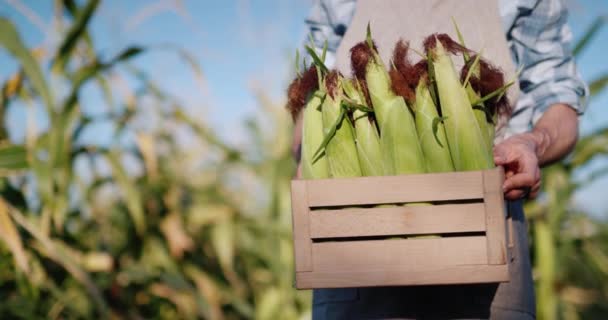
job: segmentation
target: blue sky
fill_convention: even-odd
[[[260,111],[254,94],[259,88],[279,103],[284,97],[284,91],[291,73],[290,59],[306,33],[303,22],[310,6],[311,0],[186,0],[182,1],[132,0],[126,1],[108,0],[103,2],[92,23],[92,36],[103,56],[110,56],[131,43],[154,48],[137,60],[136,64],[149,72],[154,78],[188,106],[192,115],[217,128],[229,140],[242,133],[244,119]],[[29,46],[53,45],[58,35],[50,33],[53,1],[25,0],[0,0],[0,15],[8,17],[15,22]],[[585,79],[590,80],[608,71],[607,55],[608,49],[608,26],[598,34],[593,47],[583,53],[579,60],[579,69]],[[570,0],[570,24],[576,39],[595,17],[601,14],[608,15],[608,0]],[[581,191],[577,201],[599,216],[608,217],[608,202],[603,199],[604,190],[608,189],[608,179],[603,179]],[[608,92],[593,100],[582,120],[581,130],[583,134],[608,124]],[[186,63],[174,52],[158,49],[167,45],[182,47],[191,53],[202,67],[204,82],[198,81]],[[107,110],[95,88],[87,88],[83,111],[90,114],[103,114]],[[0,51],[0,81],[4,81],[17,67],[4,51]],[[88,139],[106,142],[112,137],[103,135],[110,123],[102,123],[88,132]],[[14,110],[7,121],[17,133],[23,125],[23,110]],[[595,167],[608,162],[599,160]],[[29,11],[30,19],[24,16]]]

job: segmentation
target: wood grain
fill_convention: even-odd
[[[308,204],[312,207],[321,207],[355,205],[396,203],[474,199],[480,199],[484,197],[482,177],[482,171],[435,173],[392,176],[325,179],[313,180],[306,180],[308,187]]]
[[[347,271],[352,270],[369,270],[398,265],[413,268],[422,268],[441,265],[446,266],[480,264],[487,264],[487,256],[486,239],[482,236],[475,236],[471,237],[457,237],[425,239],[400,239],[324,242],[312,244],[312,262],[314,271],[331,270]]]
[[[504,178],[504,173],[502,169],[487,170],[483,172],[484,190],[484,201],[486,208],[486,229],[488,257],[488,263],[493,265],[506,263],[506,237],[504,200],[503,196],[502,185]]]
[[[294,243],[295,268],[297,272],[302,271],[312,271],[312,266],[311,249],[312,241],[309,229],[309,208],[306,202],[307,197],[306,182],[303,180],[292,180],[291,185],[293,235]]]
[[[509,282],[509,277],[507,265],[474,265],[452,266],[437,266],[421,268],[414,268],[396,265],[378,270],[327,272],[300,272],[296,274],[296,288],[300,289],[321,288],[333,288],[379,286],[397,286],[420,285],[486,283]]]
[[[382,208],[326,210],[316,210],[310,212],[310,234],[313,239],[364,236],[410,235],[469,232],[485,231],[486,226],[485,215],[485,205],[481,203],[474,203],[470,204],[441,205],[427,206],[399,206]]]

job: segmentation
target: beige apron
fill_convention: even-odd
[[[313,291],[313,319],[377,319],[381,318],[400,319],[488,319],[534,319],[535,305],[525,221],[520,201],[509,204],[508,209],[513,219],[515,249],[510,254],[510,283],[457,286],[348,288],[340,289],[318,289]],[[422,40],[431,33],[447,33],[457,40],[452,21],[452,16],[456,20],[469,48],[478,51],[483,48],[483,55],[503,70],[506,79],[513,79],[514,69],[498,10],[498,1],[492,0],[358,0],[353,19],[336,53],[336,68],[346,75],[351,75],[349,49],[364,38],[368,22],[382,58],[387,64],[395,43],[400,38],[410,41],[410,45],[421,52]],[[515,85],[509,93],[510,101],[515,101],[518,92]],[[461,64],[461,59],[454,59],[455,64]],[[411,56],[414,62],[419,57]]]
[[[448,33],[453,39],[458,40],[452,18],[456,21],[466,41],[466,46],[477,52],[483,51],[483,56],[487,58],[504,72],[506,81],[514,78],[515,70],[499,14],[498,4],[497,0],[359,0],[353,18],[336,53],[336,68],[347,76],[351,74],[349,49],[355,44],[364,39],[368,22],[371,26],[373,36],[383,61],[389,63],[391,54],[395,44],[400,38],[410,42],[411,47],[422,53],[422,42],[424,38],[433,33]],[[515,102],[519,93],[518,86],[514,85],[509,90],[508,95],[509,101]],[[506,119],[501,119],[496,137],[500,140]],[[462,59],[453,59],[457,68],[462,67]],[[411,54],[412,61],[417,61],[419,57]]]

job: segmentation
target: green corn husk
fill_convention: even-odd
[[[317,147],[320,145],[324,137],[323,132],[323,126],[322,113],[320,109],[323,99],[324,93],[320,91],[316,91],[311,97],[304,108],[302,128],[301,156],[302,174],[302,179],[320,179],[329,177],[329,169],[325,151],[318,155],[316,161],[313,157]]]
[[[365,76],[370,96],[380,131],[381,150],[383,155],[385,175],[425,173],[426,169],[425,161],[416,130],[414,118],[403,98],[394,94],[391,88],[389,76],[378,55],[374,51],[374,59],[371,59],[366,68]]]
[[[454,167],[449,150],[444,124],[439,119],[439,115],[436,107],[434,103],[425,80],[421,80],[416,89],[416,101],[415,116],[416,126],[421,145],[427,165],[428,172],[449,172],[454,171]]]
[[[329,176],[337,178],[346,177],[358,177],[362,176],[362,171],[359,162],[355,143],[353,126],[348,116],[344,116],[343,120],[338,126],[333,136],[325,148],[329,166]],[[341,106],[342,100],[342,84],[338,81],[334,98],[328,93],[322,105],[323,134],[328,134],[334,124],[340,117],[343,111]]]
[[[384,172],[380,142],[380,138],[375,124],[371,122],[366,112],[358,109],[353,110],[353,117],[355,126],[356,144],[360,166],[363,176],[381,176]],[[343,83],[345,93],[353,102],[360,105],[364,105],[364,99],[359,87],[354,81],[346,80]]]
[[[493,123],[488,122],[487,119],[486,112],[478,108],[474,108],[473,111],[478,124],[481,131],[482,137],[485,143],[486,147],[490,150],[492,150],[493,146],[494,133],[495,129]],[[470,84],[467,84],[466,88],[467,95],[471,104],[475,102],[479,101],[480,97],[474,90]],[[480,107],[485,108],[485,104]]]
[[[432,56],[432,62],[442,114],[446,118],[445,125],[447,139],[454,166],[457,171],[479,170],[493,168],[492,151],[483,137],[482,132],[474,113],[465,88],[461,85],[451,60],[442,44],[438,40]]]

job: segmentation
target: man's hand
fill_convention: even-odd
[[[534,198],[539,192],[541,183],[540,178],[540,167],[547,164],[561,159],[573,149],[578,136],[578,120],[576,112],[569,106],[562,104],[555,104],[548,108],[536,124],[532,132],[512,136],[494,147],[494,160],[496,164],[505,167],[505,180],[503,187],[506,200],[515,200],[527,196]]]
[[[526,196],[533,198],[537,195],[540,189],[540,172],[539,163],[536,151],[537,149],[536,142],[531,132],[517,135],[511,137],[497,145],[494,149],[494,164],[505,167],[505,181],[503,185],[506,200],[516,200]]]

